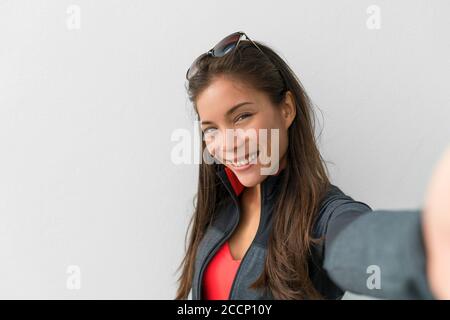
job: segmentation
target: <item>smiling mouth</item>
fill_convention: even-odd
[[[235,162],[236,161],[232,161],[226,160],[226,164],[232,165],[233,166],[237,168],[246,166],[249,164],[253,164],[254,160],[257,159],[257,158],[259,154],[259,149],[257,152],[250,155],[246,155],[243,159]]]

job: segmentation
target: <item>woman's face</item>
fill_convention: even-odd
[[[288,92],[284,101],[278,106],[272,104],[266,94],[229,77],[222,76],[215,79],[198,97],[196,103],[205,142],[209,153],[222,163],[233,171],[241,183],[247,187],[252,187],[262,182],[267,175],[276,173],[278,169],[285,166],[288,143],[288,129],[295,116],[295,104],[292,94]]]

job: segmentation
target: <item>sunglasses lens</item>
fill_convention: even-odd
[[[191,66],[188,70],[186,74],[186,78],[189,79],[198,71],[198,62],[207,54],[203,53],[205,54],[201,54],[196,60],[195,59]]]
[[[186,77],[188,80],[193,77],[198,70],[198,64],[201,59],[206,55],[211,55],[215,57],[222,57],[232,50],[236,47],[242,35],[242,32],[236,32],[223,39],[217,44],[215,45],[213,49],[208,52],[201,55],[193,62],[191,66],[186,73]]]
[[[225,55],[230,51],[235,48],[241,36],[241,33],[237,32],[228,36],[219,42],[213,49],[213,55],[216,57],[221,57]]]

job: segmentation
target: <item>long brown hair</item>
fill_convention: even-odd
[[[272,49],[260,42],[255,41],[265,54],[263,54],[253,45],[245,41],[224,57],[218,58],[207,56],[200,61],[199,70],[187,85],[187,92],[196,112],[196,100],[200,93],[219,75],[226,75],[250,85],[266,94],[275,106],[280,105],[289,89],[294,95],[296,107],[296,116],[288,131],[288,146],[285,170],[274,209],[273,226],[268,244],[264,270],[257,280],[252,284],[252,288],[264,288],[269,290],[275,299],[316,299],[321,297],[309,277],[309,266],[312,245],[318,241],[312,235],[314,220],[319,208],[320,202],[330,184],[328,170],[317,147],[315,133],[315,116],[312,104],[298,78],[284,60]],[[220,183],[216,181],[215,166],[201,162],[199,169],[198,191],[196,196],[193,215],[186,234],[186,253],[179,267],[182,271],[178,280],[179,285],[175,299],[187,299],[192,286],[195,258],[198,246],[208,226],[221,198]],[[204,140],[201,148],[205,148]]]

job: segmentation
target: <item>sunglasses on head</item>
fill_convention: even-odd
[[[243,40],[248,40],[258,49],[265,55],[259,46],[255,43],[243,32],[239,31],[231,34],[224,38],[211,49],[207,52],[202,54],[196,59],[194,61],[186,73],[186,79],[188,80],[192,78],[196,74],[198,70],[198,63],[202,58],[206,56],[219,57],[223,57],[234,49],[238,47],[239,43]]]

